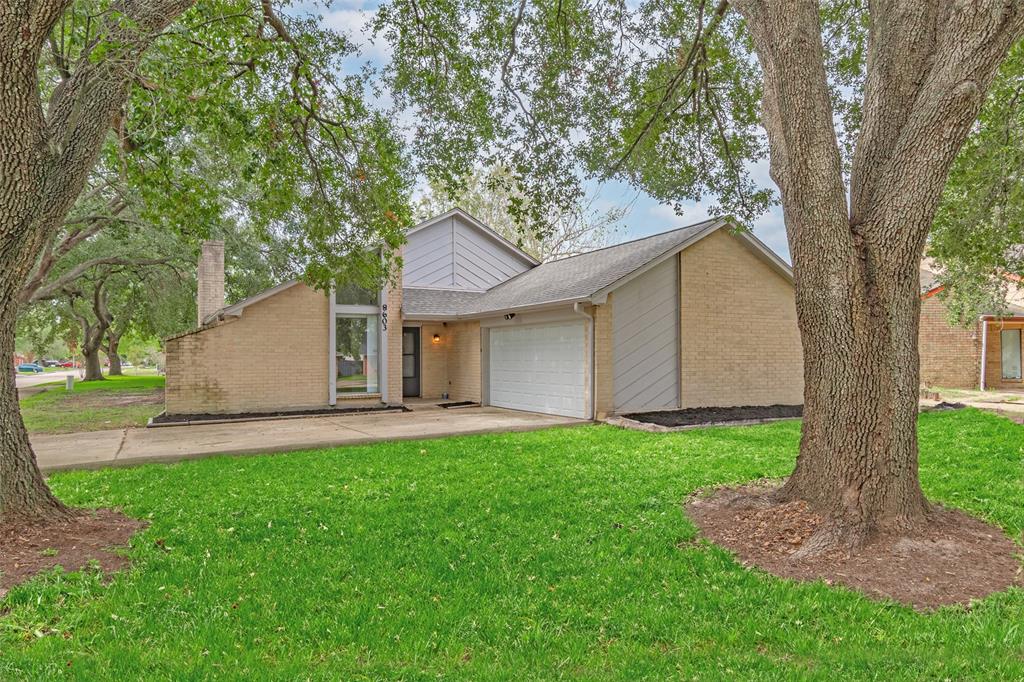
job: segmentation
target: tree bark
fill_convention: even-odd
[[[109,363],[109,367],[108,376],[122,376],[121,360],[118,351],[120,339],[120,334],[115,333],[112,329],[107,331],[107,340],[106,353]]]
[[[39,471],[18,406],[17,390],[12,371],[14,351],[14,314],[0,309],[0,365],[5,369],[0,374],[0,450],[5,456],[0,457],[0,523],[21,522],[54,521],[70,517],[72,512],[50,492]],[[7,307],[12,306],[9,298]]]
[[[1,340],[0,359],[9,363],[13,353],[13,332],[17,311],[15,302],[46,244],[50,244],[84,186],[111,126],[114,114],[123,107],[141,55],[173,20],[192,5],[193,0],[141,0],[137,2],[115,2],[96,22],[97,47],[104,48],[103,56],[85,54],[68,77],[57,85],[44,108],[40,90],[39,63],[41,51],[51,31],[70,4],[69,0],[8,0],[0,4],[0,303],[0,332],[11,336]],[[20,415],[13,381],[5,374],[0,389],[0,522],[52,518],[67,514],[66,510],[45,488]]]
[[[771,173],[780,190],[794,270],[798,319],[803,347],[805,383],[804,425],[796,469],[778,494],[783,499],[803,499],[828,522],[800,551],[809,554],[836,547],[855,548],[881,531],[907,532],[927,523],[929,507],[918,482],[917,412],[919,383],[919,263],[949,169],[979,111],[992,79],[1012,44],[1024,34],[1024,15],[1019,2],[995,0],[953,4],[936,0],[872,3],[862,121],[853,161],[848,202],[825,70],[818,3],[813,0],[734,0],[746,21],[764,75],[763,118],[769,141]]]

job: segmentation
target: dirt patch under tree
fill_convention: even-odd
[[[58,565],[70,572],[82,569],[95,560],[105,573],[125,567],[130,562],[127,558],[116,553],[116,549],[125,547],[132,536],[148,524],[142,521],[128,517],[114,509],[82,510],[69,520],[42,525],[27,526],[13,524],[0,526],[0,597],[4,596],[10,588]]]
[[[824,523],[821,517],[811,512],[803,501],[780,503],[773,499],[774,484],[717,489],[709,496],[695,495],[686,504],[687,512],[707,538],[733,552],[741,563],[757,567],[778,576],[803,581],[822,580],[829,584],[840,584],[875,598],[888,598],[921,609],[966,603],[1012,586],[1023,586],[1021,549],[998,528],[963,512],[935,506],[926,528],[913,535],[880,536],[855,552],[834,551],[807,557],[794,557],[805,541]]]

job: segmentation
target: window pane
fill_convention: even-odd
[[[336,317],[336,337],[337,389],[338,393],[379,393],[379,351],[378,332],[375,315],[368,316]]]
[[[350,283],[336,285],[336,303],[340,305],[378,305],[378,297],[377,292],[360,287]]]
[[[1001,333],[1001,354],[1002,378],[1007,379],[1022,379],[1021,352],[1021,330],[1003,330]]]

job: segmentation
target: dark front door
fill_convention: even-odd
[[[403,397],[418,397],[420,393],[420,329],[416,327],[403,327],[402,348]]]

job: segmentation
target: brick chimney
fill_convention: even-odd
[[[202,325],[207,317],[224,307],[225,291],[224,240],[207,240],[202,243],[197,275],[198,279],[197,305],[198,309],[198,325]]]

